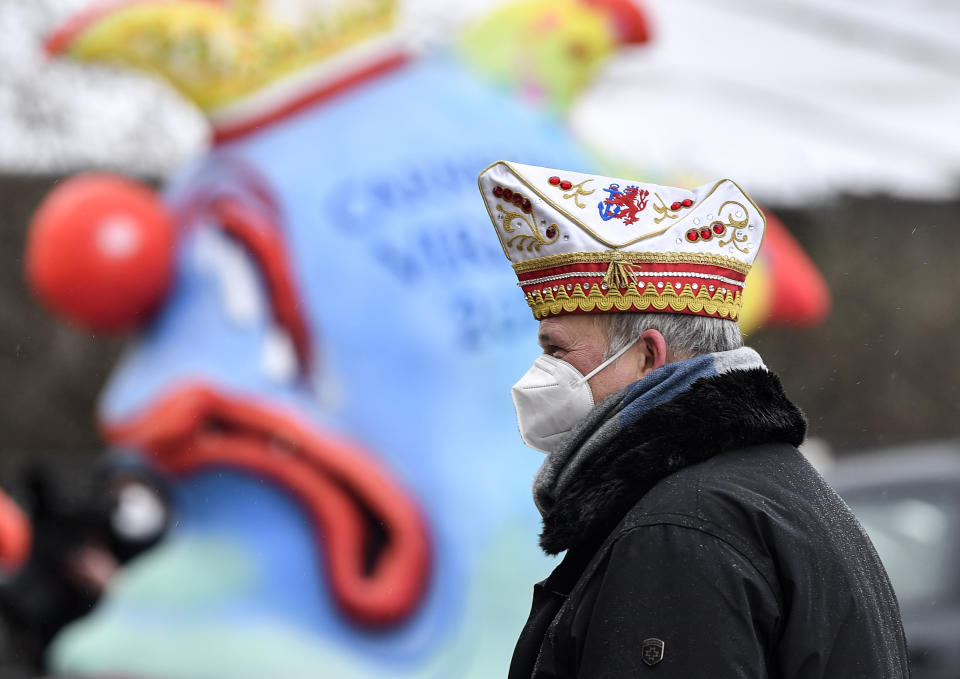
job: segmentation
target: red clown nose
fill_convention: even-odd
[[[153,191],[140,183],[115,175],[92,173],[78,176],[63,182],[48,195],[33,217],[26,243],[26,276],[33,293],[53,311],[81,326],[96,332],[119,332],[132,329],[146,321],[162,302],[171,281],[175,240],[171,218]]]

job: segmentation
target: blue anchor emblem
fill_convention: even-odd
[[[604,201],[611,200],[615,197],[623,194],[619,189],[619,185],[613,183],[607,188],[601,189],[610,196],[598,204],[599,217],[605,221],[618,217],[621,211],[621,206],[617,205],[609,205]]]

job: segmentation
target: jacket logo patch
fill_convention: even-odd
[[[650,638],[643,641],[642,646],[642,659],[645,664],[651,667],[663,661],[665,644],[662,640],[655,638]]]

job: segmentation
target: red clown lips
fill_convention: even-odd
[[[312,521],[318,540],[323,542],[326,574],[339,609],[351,620],[365,627],[382,627],[402,622],[414,613],[425,596],[431,568],[431,549],[426,522],[414,501],[360,445],[327,432],[319,433],[291,417],[268,409],[255,402],[227,396],[203,385],[183,386],[157,400],[149,411],[119,424],[104,425],[104,434],[111,442],[138,447],[152,454],[161,466],[178,477],[213,468],[235,468],[274,482],[297,498]]]

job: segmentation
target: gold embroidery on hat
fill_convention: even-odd
[[[542,245],[549,245],[556,241],[561,233],[556,223],[551,223],[546,230],[546,234],[541,233],[535,219],[531,219],[527,214],[506,210],[499,204],[495,207],[502,215],[504,231],[509,234],[516,233],[516,227],[512,225],[515,220],[519,220],[530,230],[530,234],[518,233],[507,240],[507,247],[513,247],[521,251],[525,249],[529,252],[540,251]],[[551,237],[550,233],[551,229],[553,233]]]
[[[612,261],[615,253],[620,255],[623,262],[631,265],[646,264],[693,264],[717,266],[746,275],[750,269],[750,265],[732,257],[707,253],[653,252],[608,250],[601,251],[562,253],[514,263],[513,268],[518,275],[568,265],[586,263],[608,263]]]
[[[614,243],[604,238],[585,222],[577,218],[535,186],[507,161],[496,161],[480,173],[480,177],[496,165],[504,166],[513,176],[547,204],[607,248],[626,248],[646,239],[661,235],[681,222],[685,221],[695,212],[694,208],[698,207],[711,197],[718,188],[726,182],[732,184],[753,207],[763,223],[763,214],[761,210],[736,182],[728,179],[719,180],[702,196],[678,222],[666,225],[662,229],[643,234],[623,243]]]
[[[721,247],[732,244],[739,251],[749,255],[749,246],[741,247],[740,243],[744,243],[748,240],[748,236],[741,231],[748,226],[749,220],[749,215],[745,206],[738,202],[728,200],[719,207],[718,214],[723,212],[726,206],[731,205],[739,207],[744,216],[742,220],[735,220],[732,212],[728,217],[727,226],[731,227],[730,236],[726,241],[718,241]]]
[[[610,265],[604,277],[603,282],[608,288],[613,289],[627,288],[634,284],[635,279],[632,275],[629,263],[624,261],[623,253],[619,251],[614,251],[611,257]]]
[[[671,284],[659,292],[653,283],[648,283],[642,293],[632,286],[625,293],[613,288],[604,294],[598,286],[592,286],[589,293],[585,293],[580,284],[575,285],[569,295],[562,286],[555,293],[548,287],[544,293],[538,290],[526,294],[526,300],[537,320],[562,313],[605,311],[629,312],[634,311],[664,311],[669,309],[675,312],[698,314],[704,313],[734,320],[739,316],[743,294],[727,290],[708,293],[704,285],[695,294],[688,283],[678,293]]]
[[[585,180],[577,184],[572,186],[571,191],[562,195],[564,199],[572,199],[577,206],[582,209],[586,207],[586,205],[580,201],[579,196],[586,196],[595,192],[595,188],[585,192],[583,187],[588,182],[592,181],[592,177]]]
[[[658,224],[665,219],[676,219],[679,215],[679,211],[674,211],[670,209],[659,195],[655,193],[654,195],[656,200],[654,201],[653,208],[660,216],[654,219],[654,223]]]

